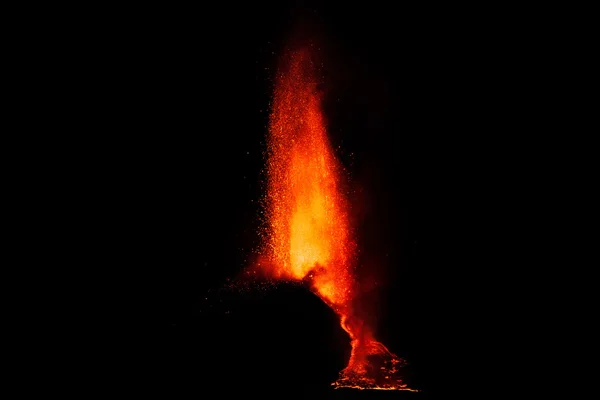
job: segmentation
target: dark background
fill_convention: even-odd
[[[82,42],[91,58],[79,62],[93,67],[85,79],[96,92],[91,152],[101,153],[91,179],[99,229],[97,274],[114,284],[98,300],[114,306],[97,328],[103,335],[97,346],[106,360],[93,375],[95,385],[136,393],[163,394],[173,398],[258,393],[275,397],[345,396],[328,388],[349,356],[349,342],[335,315],[305,288],[290,286],[232,289],[230,283],[250,264],[257,245],[266,130],[273,75],[278,59],[293,32],[312,32],[324,61],[325,107],[331,139],[348,173],[362,267],[371,271],[378,292],[377,337],[392,351],[409,361],[407,374],[413,386],[425,391],[413,397],[473,391],[482,386],[504,384],[500,359],[511,357],[510,334],[496,316],[509,264],[517,262],[513,248],[523,232],[512,225],[524,176],[512,181],[512,173],[526,147],[520,115],[527,112],[531,71],[526,60],[538,48],[520,34],[523,11],[406,5],[374,1],[366,3],[227,4],[186,7],[145,6],[133,9],[104,9],[91,39]],[[375,393],[393,398],[395,393]]]

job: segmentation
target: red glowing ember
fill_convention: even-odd
[[[353,311],[357,283],[354,272],[356,246],[349,221],[347,201],[340,188],[342,171],[328,140],[313,55],[307,48],[287,53],[276,78],[268,140],[268,184],[265,205],[268,222],[264,253],[268,260],[261,266],[272,278],[287,280],[304,280],[310,283],[311,289],[340,316],[341,325],[350,337],[352,349],[347,367],[341,372],[338,380],[332,384],[335,388],[348,387],[363,389],[410,390],[399,377],[398,368],[404,363],[383,345],[374,339],[370,330]]]

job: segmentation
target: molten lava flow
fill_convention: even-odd
[[[274,278],[292,280],[305,280],[310,282],[312,290],[340,316],[342,327],[350,335],[352,348],[348,365],[333,386],[367,389],[409,390],[399,377],[397,368],[402,361],[374,339],[370,331],[355,314],[352,307],[356,284],[353,272],[355,247],[347,213],[348,207],[339,186],[341,170],[328,140],[321,105],[321,96],[317,86],[316,71],[309,49],[302,49],[288,54],[276,79],[268,137],[268,187],[265,203],[268,221],[266,251],[269,260],[263,268]]]

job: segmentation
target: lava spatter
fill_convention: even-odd
[[[399,368],[404,362],[373,337],[370,329],[355,314],[352,306],[356,298],[356,280],[354,272],[356,261],[356,244],[350,224],[348,201],[341,190],[342,170],[328,139],[316,67],[310,47],[287,52],[276,77],[268,134],[267,163],[267,189],[264,202],[267,221],[263,254],[267,260],[261,268],[273,279],[308,281],[312,290],[340,316],[341,325],[350,337],[352,349],[348,365],[332,385],[336,388],[347,387],[361,389],[410,390],[400,377]]]

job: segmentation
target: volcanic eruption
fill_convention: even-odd
[[[371,327],[367,326],[355,311],[358,284],[355,271],[357,246],[349,216],[349,203],[342,189],[344,172],[328,139],[322,104],[322,93],[319,87],[318,69],[314,53],[309,46],[286,52],[276,76],[268,131],[266,176],[267,191],[263,200],[266,222],[260,267],[271,279],[306,282],[314,293],[339,315],[341,326],[349,334],[352,349],[347,366],[332,385],[336,388],[350,387],[360,389],[411,390],[403,381],[399,373],[404,362],[374,338]]]

